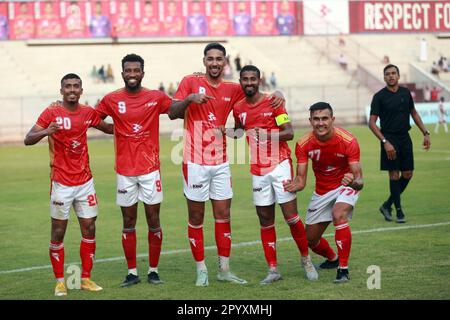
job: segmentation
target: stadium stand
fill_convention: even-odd
[[[84,82],[84,94],[81,101],[93,105],[105,94],[122,86],[120,61],[124,55],[134,52],[143,56],[146,61],[144,86],[156,89],[162,81],[167,87],[171,82],[175,84],[185,75],[204,70],[201,60],[205,43],[212,41],[220,41],[226,45],[232,61],[238,53],[244,64],[250,62],[258,66],[268,77],[272,71],[278,76],[278,87],[286,96],[288,110],[295,125],[305,125],[307,121],[306,112],[309,105],[320,100],[331,102],[343,123],[361,123],[365,121],[364,107],[370,104],[372,94],[384,85],[382,78],[383,56],[389,55],[390,61],[400,67],[403,80],[421,92],[425,83],[443,88],[441,95],[449,94],[448,85],[450,73],[445,74],[440,80],[433,78],[426,63],[418,61],[419,40],[424,34],[397,34],[389,37],[396,39],[386,46],[386,35],[345,35],[345,46],[340,45],[341,36],[263,37],[233,37],[222,39],[203,38],[196,41],[177,39],[151,41],[147,39],[122,39],[114,45],[108,40],[40,40],[0,42],[0,53],[3,58],[0,68],[3,76],[0,80],[0,93],[2,125],[0,129],[0,141],[20,141],[44,106],[59,97],[58,82],[64,73],[74,72],[80,75]],[[97,83],[90,75],[93,65],[99,66],[111,64],[115,74],[115,83]],[[429,61],[449,47],[450,39],[431,35],[426,35],[429,45]],[[173,129],[182,127],[180,121],[171,121],[161,116],[161,133],[171,133]],[[349,67],[345,70],[339,66],[338,59],[340,53],[346,54]],[[233,67],[233,81],[239,78]]]

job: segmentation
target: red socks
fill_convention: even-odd
[[[162,241],[163,237],[162,230],[160,227],[156,229],[149,229],[148,234],[149,256],[149,266],[152,268],[157,268],[161,251]]]
[[[136,267],[136,231],[133,227],[132,229],[123,229],[122,238],[122,244],[126,260],[127,260],[128,269],[135,269]]]
[[[322,256],[326,258],[331,261],[336,258],[336,254],[332,248],[330,246],[327,240],[322,237],[319,242],[315,246],[311,247],[311,250],[317,254]]]
[[[95,237],[84,237],[81,239],[80,246],[80,255],[82,266],[82,278],[90,278],[91,271],[93,267],[93,263],[95,252],[96,246]]]
[[[53,270],[55,277],[57,280],[64,279],[64,246],[63,242],[56,242],[50,241],[49,250],[49,254]]]
[[[200,262],[204,260],[204,252],[203,231],[203,225],[194,225],[190,223],[188,223],[188,236],[190,244],[191,250],[191,251],[196,262]]]
[[[265,256],[266,260],[268,264],[269,268],[274,268],[277,266],[276,247],[276,236],[275,225],[273,224],[271,225],[265,226],[261,225],[261,238]]]
[[[215,238],[218,252],[218,256],[226,257],[230,257],[231,245],[231,230],[230,221],[229,219],[223,220],[219,219],[215,220]]]
[[[348,268],[348,262],[350,253],[352,238],[351,231],[347,221],[345,221],[335,225],[335,241],[338,249],[339,261],[339,268]]]
[[[296,243],[299,250],[300,250],[301,256],[308,256],[308,243],[304,226],[298,214],[295,214],[289,217],[285,217],[285,221],[286,221],[290,228],[291,234]]]

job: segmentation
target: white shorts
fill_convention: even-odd
[[[116,202],[118,206],[125,207],[129,207],[140,201],[144,202],[146,204],[152,205],[161,203],[163,199],[162,184],[159,169],[148,174],[136,176],[124,176],[117,173],[117,197]]]
[[[50,214],[52,218],[60,220],[68,220],[70,213],[70,209],[72,205],[76,214],[79,218],[91,218],[96,217],[98,213],[97,198],[94,186],[93,177],[87,182],[78,186],[66,186],[52,180],[51,188],[50,205]]]
[[[333,221],[332,212],[334,204],[339,202],[346,203],[354,207],[359,197],[359,192],[349,187],[341,186],[323,195],[319,195],[314,192],[311,199],[307,212],[306,219],[305,223],[309,225],[318,223],[323,222],[328,222]],[[349,216],[350,220],[352,216],[352,211]]]
[[[206,165],[200,165],[188,162],[187,164],[183,163],[183,191],[186,198],[193,201],[204,202],[210,199],[215,200],[224,200],[233,198],[230,166],[227,162],[219,165],[214,165],[210,166]]]
[[[283,183],[292,180],[292,165],[291,160],[287,159],[276,166],[274,170],[267,174],[262,176],[252,175],[253,193],[253,202],[255,206],[268,206],[274,204],[275,202],[282,204],[293,200],[296,198],[296,194],[284,190]]]

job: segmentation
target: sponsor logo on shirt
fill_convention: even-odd
[[[90,125],[92,122],[92,120],[87,120],[85,121],[84,122],[85,125]]]
[[[148,102],[146,105],[146,106],[151,107],[155,106],[159,103],[156,101],[152,101],[154,102]]]
[[[262,116],[267,117],[271,117],[273,113],[271,112],[266,112],[262,114],[264,115]]]
[[[229,97],[222,97],[222,100],[227,102],[231,101],[231,98]]]
[[[72,141],[72,148],[74,149],[81,145],[81,143],[77,141],[73,140],[75,141]]]
[[[194,189],[199,189],[203,187],[203,184],[192,184],[191,188]]]
[[[126,194],[127,192],[127,190],[125,189],[119,189],[116,191],[120,194]]]
[[[308,209],[308,212],[312,212],[310,213],[317,211],[317,209]]]
[[[262,190],[262,188],[260,187],[258,188],[253,188],[253,192],[261,192]]]
[[[215,121],[216,119],[215,115],[211,112],[209,112],[208,119],[210,121]]]
[[[55,200],[51,202],[53,203],[51,204],[58,206],[63,206],[64,204],[65,203],[61,201],[57,201]]]
[[[138,124],[133,124],[133,132],[135,133],[139,132],[142,128],[142,126]]]
[[[345,157],[345,155],[338,153],[336,153],[337,158],[338,157],[343,158]]]

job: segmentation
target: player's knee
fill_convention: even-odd
[[[408,180],[412,179],[413,173],[412,171],[404,171],[406,172],[402,172],[402,178],[403,178],[407,180]]]
[[[64,238],[65,233],[65,229],[63,228],[53,228],[52,232],[51,233],[51,240],[55,242],[62,242]]]
[[[400,176],[400,173],[397,171],[389,171],[389,179],[392,180],[399,180]]]
[[[136,224],[136,218],[134,217],[127,216],[123,216],[123,225],[125,229],[127,229],[134,228]]]

